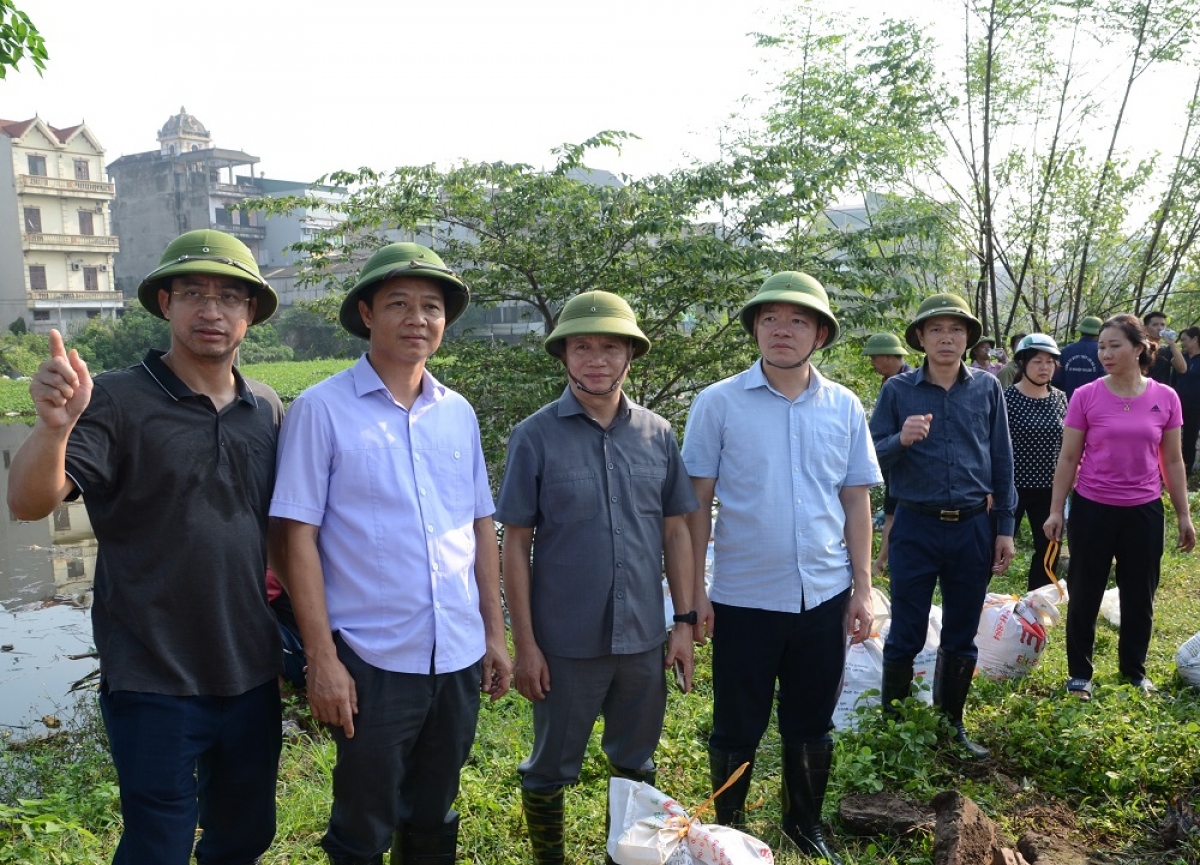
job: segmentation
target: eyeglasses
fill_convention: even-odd
[[[190,308],[197,308],[206,307],[210,300],[214,301],[221,310],[232,312],[240,311],[250,298],[235,291],[225,291],[215,294],[207,294],[195,289],[187,289],[183,290],[174,290],[170,293],[181,304]]]

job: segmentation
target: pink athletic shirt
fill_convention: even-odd
[[[1102,378],[1077,388],[1070,398],[1064,426],[1084,432],[1084,447],[1075,489],[1088,499],[1108,505],[1133,506],[1145,504],[1160,497],[1162,489],[1159,449],[1165,430],[1182,427],[1182,412],[1179,398],[1173,389],[1148,378],[1143,394],[1131,400],[1117,396],[1108,388]]]

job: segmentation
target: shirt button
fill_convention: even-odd
[[[441,606],[440,602],[435,602],[435,609],[440,610]]]
[[[433,562],[431,567],[434,572],[435,570],[435,572],[439,570],[439,565],[437,562]]]
[[[610,497],[610,501],[613,503],[617,503],[617,498],[615,495]]]
[[[432,533],[434,530],[434,528],[432,524],[428,524],[426,527],[427,531],[428,532]]]
[[[610,470],[611,470],[615,467],[614,466],[612,463],[608,463],[607,465],[607,469]]]
[[[460,452],[456,450],[453,455],[454,455],[455,460],[456,459],[460,458]]]
[[[616,567],[619,569],[623,568],[623,564],[620,560],[616,563]]]
[[[419,462],[421,458],[419,454],[414,454],[413,458],[415,462]]]
[[[619,528],[616,528],[615,530],[615,534],[620,535],[622,532],[623,531]]]
[[[617,599],[623,599],[624,597],[624,592],[622,591],[618,591],[615,595]]]
[[[423,487],[420,490],[420,495],[424,497],[425,495],[426,497],[426,491]]]

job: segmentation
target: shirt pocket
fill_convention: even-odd
[[[813,451],[809,456],[810,465],[815,476],[832,483],[841,484],[845,479],[848,472],[851,440],[849,436],[817,430],[812,437]]]
[[[547,474],[544,482],[543,497],[545,503],[544,514],[550,521],[557,523],[569,523],[592,519],[596,516],[599,510],[599,487],[594,471],[589,468],[558,471]]]
[[[662,492],[666,477],[666,468],[657,466],[634,466],[629,466],[630,498],[636,513],[641,516],[652,517],[661,517],[663,512],[662,503]]]

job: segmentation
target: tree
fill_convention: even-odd
[[[27,15],[15,6],[14,0],[0,0],[0,79],[4,79],[10,68],[16,70],[23,59],[27,57],[41,76],[48,56],[43,38]]]
[[[136,364],[142,360],[147,350],[151,348],[166,350],[170,343],[170,331],[168,322],[153,315],[141,307],[129,309],[120,319],[94,319],[70,341],[94,372],[116,369]]]

